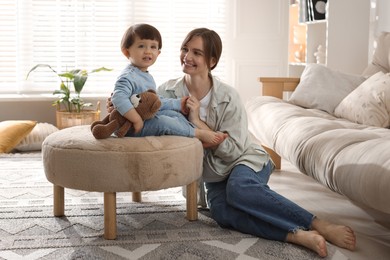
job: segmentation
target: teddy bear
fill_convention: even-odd
[[[93,135],[97,139],[102,139],[110,137],[114,132],[117,137],[124,137],[133,124],[124,117],[114,108],[102,121],[96,121],[91,124],[91,131]],[[161,102],[158,96],[154,90],[150,89],[146,91],[139,94],[135,94],[131,96],[130,100],[136,110],[143,120],[153,118],[161,106]]]

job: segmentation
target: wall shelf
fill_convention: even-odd
[[[366,67],[368,62],[370,30],[369,26],[370,22],[370,0],[327,0],[325,20],[302,22],[299,16],[302,11],[299,2],[290,5],[289,30],[290,34],[289,41],[289,76],[299,77],[304,68],[307,63],[318,63],[314,53],[318,52],[319,45],[323,46],[324,54],[324,63],[327,67],[347,73],[361,74]]]

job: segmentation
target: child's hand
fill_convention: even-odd
[[[111,95],[108,99],[107,97],[106,104],[106,109],[108,113],[111,113],[114,109],[114,108],[111,98],[113,94],[112,92]]]
[[[187,106],[187,101],[189,98],[189,96],[186,96],[182,98],[181,101],[181,113],[184,115],[188,115],[190,110],[189,109]]]
[[[133,108],[131,109],[123,115],[126,119],[132,123],[134,131],[134,133],[139,133],[142,129],[144,125],[144,123],[141,117],[138,113],[135,108]]]
[[[142,119],[140,120],[135,121],[137,122],[133,122],[134,133],[139,133],[142,129],[144,125],[144,123]]]

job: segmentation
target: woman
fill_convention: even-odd
[[[269,156],[261,147],[251,143],[247,127],[247,115],[236,90],[212,76],[211,71],[217,66],[222,50],[222,43],[219,35],[215,32],[206,28],[199,28],[190,32],[184,40],[181,47],[180,59],[184,76],[178,79],[170,80],[158,88],[158,94],[168,98],[180,98],[189,96],[186,104],[189,111],[188,120],[198,128],[227,133],[228,137],[221,143],[205,150],[203,177],[207,190],[207,199],[213,219],[222,227],[231,228],[242,232],[269,239],[288,242],[304,246],[316,252],[322,257],[327,256],[326,240],[340,247],[351,250],[355,250],[356,240],[353,230],[349,227],[333,224],[320,219],[282,196],[271,190],[267,184],[274,166]]]

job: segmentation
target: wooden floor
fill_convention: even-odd
[[[276,171],[271,176],[270,183],[270,187],[281,194],[290,199],[319,217],[352,227],[357,235],[357,250],[353,252],[343,249],[339,250],[345,255],[338,258],[346,260],[345,256],[352,260],[383,259],[390,259],[390,215],[381,213],[377,211],[357,205],[341,195],[330,190],[310,177],[300,173],[297,169],[283,159],[281,169]]]

